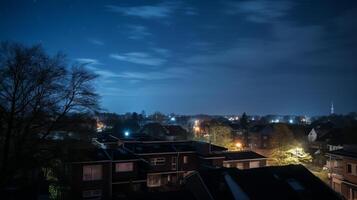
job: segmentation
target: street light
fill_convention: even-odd
[[[127,138],[130,134],[130,132],[129,131],[125,131],[124,134]]]
[[[234,145],[239,149],[243,148],[242,147],[242,143],[238,142]]]

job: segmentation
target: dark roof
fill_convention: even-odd
[[[116,148],[118,149],[113,149],[107,150],[108,153],[113,160],[128,160],[139,159],[139,157],[121,148]]]
[[[106,150],[98,148],[87,148],[89,149],[71,150],[69,153],[68,157],[70,162],[84,162],[103,161],[107,161],[111,159],[106,151]]]
[[[356,158],[357,160],[357,152],[355,151],[351,151],[347,149],[338,149],[340,150],[336,150],[328,152],[327,154],[331,155],[340,156],[352,158]]]
[[[326,199],[338,199],[339,196],[332,190],[327,185],[314,175],[302,165],[290,165],[286,166],[275,166],[245,170],[241,170],[233,176],[241,188],[252,199]]]
[[[308,200],[317,199],[341,199],[339,195],[336,193],[323,182],[303,166],[301,165],[288,165],[286,166],[276,166],[241,170],[234,168],[225,168],[210,170],[204,170],[199,172],[200,176],[213,198],[217,200],[222,199],[234,199],[233,194],[229,187],[227,179],[225,178],[228,174],[233,181],[249,199],[253,199],[257,200],[264,199],[287,200],[285,199],[293,200],[304,199]],[[191,185],[192,190],[197,189]],[[190,181],[190,176],[187,180]]]
[[[236,151],[234,152],[224,152],[223,155],[227,158],[224,160],[237,160],[254,159],[266,159],[266,157],[255,152],[251,151]]]
[[[200,152],[200,149],[205,147],[207,148],[209,144],[207,143],[195,141],[154,141],[150,142],[141,142],[125,143],[124,147],[137,154],[152,153],[164,153],[187,152],[191,152],[193,151]],[[214,145],[211,145],[211,151],[223,151],[227,150],[226,148]]]

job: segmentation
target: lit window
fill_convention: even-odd
[[[161,175],[147,175],[147,186],[150,187],[159,187],[161,184]]]
[[[243,163],[237,163],[236,167],[239,169],[244,169],[244,167]]]
[[[188,163],[188,156],[184,156],[183,159],[183,163],[186,164]]]
[[[102,178],[102,165],[86,165],[84,166],[83,167],[83,181],[88,181],[101,180]]]
[[[223,166],[227,168],[230,168],[231,167],[230,163],[224,163]]]
[[[150,161],[151,165],[164,165],[166,161],[166,159],[161,157],[162,158],[152,158]]]
[[[133,163],[131,162],[127,162],[129,163],[116,163],[115,166],[115,171],[118,172],[129,172],[133,171]]]
[[[253,161],[249,162],[249,168],[258,168],[260,166],[259,161]]]

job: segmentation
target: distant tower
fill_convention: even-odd
[[[334,106],[333,102],[331,102],[330,113],[332,116],[334,113]]]

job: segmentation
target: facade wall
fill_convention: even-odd
[[[82,194],[86,191],[100,191],[101,195],[100,195],[99,199],[106,199],[109,197],[110,193],[110,163],[95,163],[89,164],[91,163],[83,164],[72,164],[71,179],[71,198],[74,199],[85,199]],[[102,176],[101,180],[88,181],[84,181],[83,178],[83,166],[85,166],[86,165],[102,165]]]
[[[259,162],[259,167],[263,167],[266,166],[266,161],[265,159],[263,160],[254,160],[248,161],[250,160],[242,161],[236,161],[224,162],[223,166],[226,167],[230,168],[234,167],[232,168],[245,169],[250,169],[251,167],[250,163],[253,162]]]
[[[196,155],[192,153],[175,153],[171,154],[159,154],[143,155],[142,157],[150,164],[150,168],[147,173],[163,172],[167,172],[178,171],[182,170],[183,171],[189,171],[197,168],[197,164],[198,164]],[[162,164],[151,165],[153,159],[159,159],[165,158],[165,162]],[[188,159],[186,163],[184,163],[184,159]]]
[[[340,158],[335,158],[328,162],[327,161],[327,165],[330,169],[332,173],[332,175],[330,183],[331,188],[342,195],[343,195],[344,198],[349,199],[357,199],[357,186],[356,188],[357,182],[357,160],[345,158],[346,157],[342,157]],[[349,171],[348,165],[351,165],[350,169]]]
[[[343,159],[343,163],[344,167],[343,172],[343,176],[345,180],[352,183],[357,185],[357,160],[347,159]],[[352,172],[350,173],[348,173],[348,163],[349,165],[350,163]]]
[[[132,180],[137,180],[137,179],[139,175],[139,166],[137,161],[123,161],[121,162],[113,162],[112,165],[112,182],[120,182]],[[133,169],[132,171],[122,172],[117,172],[116,169],[116,164],[119,163],[132,163],[133,165]]]

